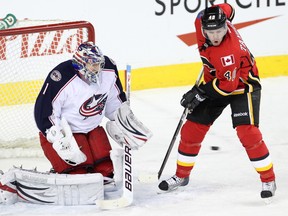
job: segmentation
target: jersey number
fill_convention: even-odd
[[[224,73],[224,77],[229,81],[234,81],[235,77],[236,77],[237,69],[236,67],[233,72],[232,74],[231,71],[228,71]]]
[[[232,72],[228,71],[224,73],[224,77],[229,81],[231,80],[231,73]]]

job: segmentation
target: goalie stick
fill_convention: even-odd
[[[134,189],[133,180],[132,153],[131,147],[128,144],[124,143],[123,146],[124,151],[123,160],[123,170],[122,191],[122,196],[116,199],[106,200],[98,200],[96,201],[96,205],[102,209],[113,209],[126,207],[132,204],[133,200]],[[130,103],[131,81],[131,66],[127,64],[125,72],[125,80],[126,94],[128,103]]]

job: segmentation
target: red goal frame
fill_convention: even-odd
[[[12,28],[3,30],[0,30],[0,36],[5,36],[16,35],[32,33],[37,32],[46,32],[54,30],[76,29],[79,28],[87,28],[89,33],[88,35],[89,41],[93,41],[95,44],[95,30],[93,26],[90,22],[86,21],[75,21],[71,22],[67,22],[52,24],[39,25],[35,26],[23,27]]]

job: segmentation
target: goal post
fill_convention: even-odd
[[[95,33],[93,25],[86,21],[75,21],[71,22],[63,21],[52,22],[46,21],[39,21],[36,25],[28,21],[23,21],[26,26],[22,27],[18,25],[14,28],[0,30],[0,63],[1,67],[0,74],[0,158],[11,157],[16,157],[37,156],[41,152],[40,145],[38,138],[38,130],[34,118],[34,106],[36,98],[47,75],[56,65],[63,61],[70,59],[78,46],[85,41],[91,41],[95,42]]]

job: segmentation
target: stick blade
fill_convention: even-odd
[[[142,183],[153,183],[158,182],[158,179],[156,174],[150,173],[140,173],[138,176],[138,181]]]
[[[124,198],[126,197],[121,197],[117,199],[107,200],[96,200],[96,206],[104,210],[108,210],[122,208],[126,207],[131,205],[133,200],[129,199]]]

